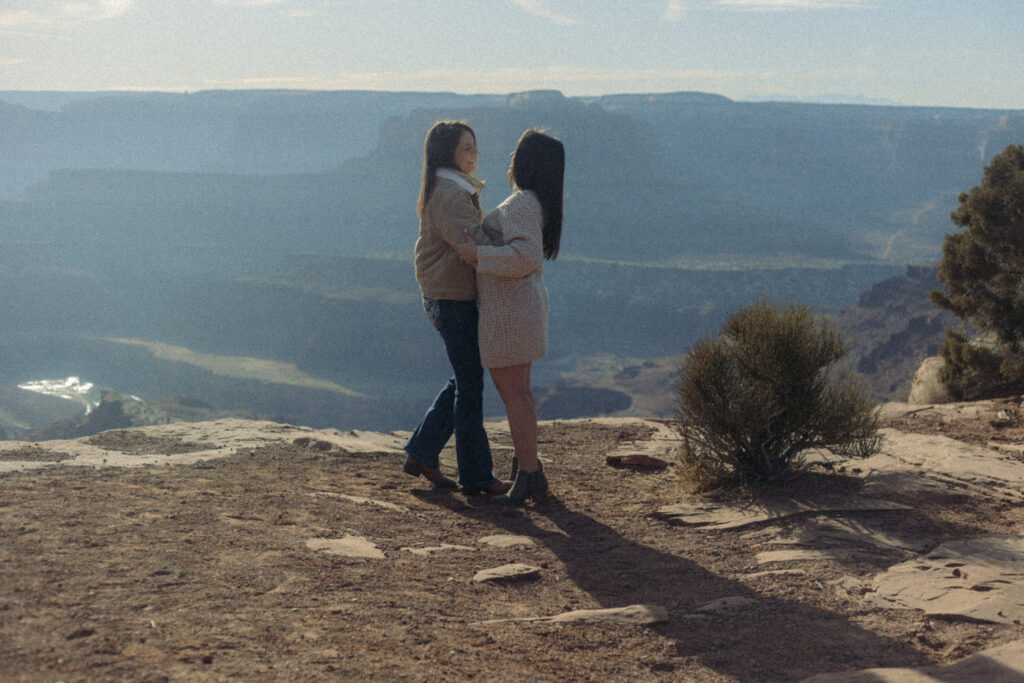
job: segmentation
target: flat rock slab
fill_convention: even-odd
[[[351,535],[347,535],[341,538],[313,538],[306,541],[306,546],[313,550],[322,550],[332,554],[351,558],[370,559],[383,559],[386,555],[370,541],[362,537]]]
[[[829,548],[825,549],[792,549],[765,551],[757,553],[755,559],[758,564],[766,564],[776,562],[803,561],[819,562],[828,561],[841,561],[848,560],[858,554],[858,549],[852,548]]]
[[[1024,464],[1014,455],[936,435],[910,434],[891,429],[882,429],[881,433],[884,437],[880,453],[867,459],[844,461],[847,467],[860,469],[865,475],[865,491],[884,496],[888,491],[904,492],[911,488],[964,492],[1014,503],[1024,502]]]
[[[489,582],[511,582],[532,579],[539,577],[540,573],[540,569],[529,565],[518,563],[512,563],[493,568],[482,570],[476,573],[473,578],[473,581],[478,583]]]
[[[753,599],[745,596],[726,596],[701,604],[694,609],[694,612],[701,614],[720,614],[747,608],[755,602]]]
[[[362,496],[325,491],[318,491],[311,495],[318,496],[336,498],[356,503],[371,505],[398,512],[407,513],[410,511],[407,507],[394,503],[366,497]]]
[[[991,536],[981,538],[953,541],[943,544],[928,554],[894,566],[876,578],[873,599],[876,603],[887,608],[921,609],[930,617],[981,623],[1024,623],[1024,536]]]
[[[577,610],[547,617],[541,617],[506,619],[484,621],[479,623],[486,624],[519,622],[569,623],[578,624],[615,625],[644,625],[668,622],[668,611],[664,606],[648,604],[639,604],[615,608],[584,610]]]
[[[948,666],[933,666],[916,669],[906,668],[875,668],[861,671],[821,674],[805,679],[801,683],[925,683],[948,682],[1020,683],[1024,678],[1024,641],[1016,641],[977,653]]]
[[[576,610],[549,617],[547,621],[555,623],[575,623],[621,625],[642,625],[667,622],[668,618],[667,608],[659,605],[645,605],[641,604],[617,608],[586,610]]]
[[[813,546],[857,544],[885,549],[920,553],[935,544],[929,538],[913,534],[888,532],[875,528],[860,520],[852,518],[839,517],[818,519],[797,533],[806,539],[813,539]]]
[[[165,444],[172,441],[210,446],[204,449],[191,448],[186,452],[165,454],[156,449],[151,451],[135,449],[125,451],[102,447],[99,435],[77,439],[40,442],[0,441],[0,455],[13,454],[0,459],[0,472],[16,471],[54,466],[58,463],[65,466],[110,467],[138,467],[150,465],[184,465],[233,455],[239,451],[277,444],[311,444],[315,450],[327,451],[335,448],[354,453],[404,453],[401,435],[360,431],[320,430],[265,421],[228,418],[220,420],[193,423],[181,422],[128,430],[149,436],[155,443]],[[23,460],[17,458],[17,453],[28,449],[46,449],[60,456],[50,461],[37,458]]]
[[[931,538],[914,532],[902,532],[894,533],[876,528],[869,522],[850,517],[829,517],[820,516],[808,518],[797,525],[763,527],[759,531],[748,535],[752,542],[773,547],[800,547],[813,548],[854,547],[872,548],[884,551],[897,551],[901,553],[921,553],[935,545]]]
[[[743,507],[736,507],[698,502],[677,504],[663,507],[650,515],[672,524],[698,527],[709,530],[727,530],[798,515],[817,514],[832,514],[849,512],[910,509],[907,506],[889,501],[858,496],[824,496],[820,498],[804,500],[793,498],[780,500],[769,504],[753,504]]]
[[[783,569],[762,571],[741,575],[741,578],[746,579],[756,579],[768,577],[800,576],[804,576],[807,573],[805,569],[793,568],[789,569]]]
[[[993,412],[998,404],[995,400],[980,400],[975,401],[921,405],[902,402],[889,402],[881,404],[879,416],[882,420],[903,417],[912,413],[929,412],[951,420],[964,419],[972,420],[981,418]]]
[[[535,546],[535,541],[528,536],[507,534],[499,534],[480,538],[479,542],[489,546],[505,548],[523,546]]]
[[[409,552],[416,555],[427,556],[446,551],[475,551],[475,548],[453,544],[442,543],[440,546],[422,547],[402,547],[401,550]]]

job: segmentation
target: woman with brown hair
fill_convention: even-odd
[[[458,244],[459,257],[475,266],[480,314],[479,331],[482,365],[487,367],[505,405],[515,452],[512,487],[507,495],[495,497],[492,501],[522,505],[527,498],[542,499],[547,493],[548,483],[537,453],[537,424],[536,403],[530,387],[531,363],[546,356],[549,300],[542,278],[542,261],[556,259],[559,250],[562,222],[564,169],[565,163],[564,147],[559,140],[531,128],[523,134],[511,156],[509,175],[512,194],[485,218],[481,233],[466,230],[470,239]]]
[[[459,482],[466,493],[502,494],[508,490],[509,484],[496,479],[492,472],[492,457],[483,423],[482,403],[483,373],[479,355],[476,275],[471,267],[460,260],[455,247],[468,234],[478,234],[483,216],[478,195],[483,183],[472,175],[476,167],[477,149],[475,134],[464,122],[439,121],[429,130],[424,143],[424,164],[418,207],[420,225],[415,250],[415,270],[427,317],[440,334],[454,375],[441,390],[404,447],[407,455],[402,471],[414,476],[424,476],[437,488],[456,488],[456,483],[442,474],[439,468],[439,454],[454,432]]]

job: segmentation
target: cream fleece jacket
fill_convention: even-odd
[[[478,239],[477,283],[479,300],[479,342],[482,365],[487,368],[504,367],[531,362],[546,356],[549,307],[548,293],[542,278],[543,245],[542,240],[543,210],[534,193],[528,190],[515,192],[486,217],[482,232],[492,236],[492,241],[483,243]]]

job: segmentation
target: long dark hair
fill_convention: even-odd
[[[510,180],[517,188],[534,192],[541,204],[544,220],[542,232],[544,259],[555,260],[559,250],[563,212],[563,190],[565,159],[564,147],[561,141],[535,129],[529,129],[523,133],[517,145],[510,172]]]
[[[436,183],[436,171],[440,168],[455,168],[454,156],[459,142],[464,132],[469,132],[473,137],[475,143],[475,133],[468,125],[460,121],[437,121],[428,132],[424,144],[424,155],[423,172],[417,210],[418,215],[422,217]]]

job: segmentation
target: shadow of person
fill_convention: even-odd
[[[497,505],[461,504],[449,498],[418,496],[423,500],[541,543],[555,555],[568,579],[603,609],[639,604],[664,605],[670,621],[650,627],[674,642],[675,656],[696,660],[719,673],[742,680],[797,680],[819,673],[887,666],[917,667],[931,663],[908,643],[890,639],[853,623],[848,615],[825,610],[802,601],[799,594],[788,600],[765,595],[736,579],[721,576],[670,549],[662,549],[628,538],[609,526],[553,497],[524,509]],[[812,658],[794,658],[793,643],[830,643]],[[653,543],[661,545],[658,534],[652,534]]]

